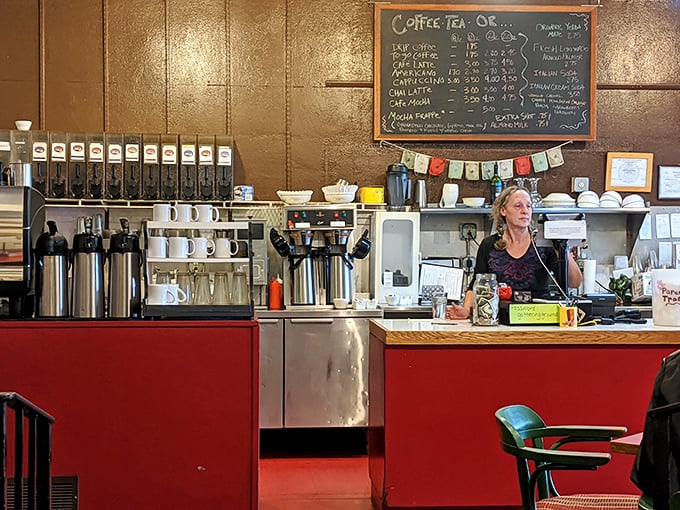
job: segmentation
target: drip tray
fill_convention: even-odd
[[[143,317],[149,319],[215,319],[238,320],[254,320],[254,310],[252,306],[246,305],[152,305],[144,304],[142,311]]]

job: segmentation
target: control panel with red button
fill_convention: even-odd
[[[286,229],[290,230],[303,229],[313,229],[326,230],[338,228],[345,229],[350,229],[354,228],[356,220],[356,208],[352,205],[332,206],[289,206],[284,208]]]

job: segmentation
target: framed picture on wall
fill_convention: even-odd
[[[650,192],[652,187],[652,175],[653,153],[613,152],[607,153],[606,182],[605,186],[607,190],[639,192]]]
[[[665,166],[659,165],[658,170],[658,199],[680,199],[680,166]]]

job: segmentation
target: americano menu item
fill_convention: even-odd
[[[398,140],[594,140],[596,135],[595,88],[596,6],[511,6],[385,4],[375,3],[374,139]]]

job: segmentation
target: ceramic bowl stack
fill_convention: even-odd
[[[353,201],[358,187],[357,185],[347,184],[337,184],[325,186],[322,189],[326,201],[332,203],[340,204],[345,203],[349,203]]]
[[[644,200],[640,195],[636,194],[632,194],[623,198],[622,203],[622,208],[645,208],[645,204]]]
[[[568,208],[575,207],[577,201],[569,195],[565,193],[551,193],[543,198],[543,206],[547,208]]]
[[[596,192],[590,191],[584,191],[579,194],[577,201],[577,206],[581,208],[596,208],[600,207],[600,199]]]
[[[618,192],[614,191],[606,191],[601,195],[600,200],[600,206],[604,208],[620,208],[622,205],[622,197]]]
[[[466,197],[462,199],[464,205],[470,207],[483,207],[485,202],[485,198],[483,197]]]
[[[312,190],[286,191],[278,190],[277,194],[281,200],[285,203],[289,205],[300,205],[308,203],[311,199],[313,192]]]

